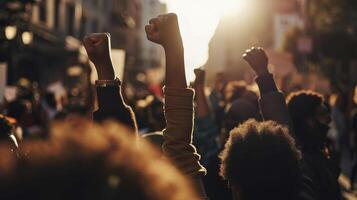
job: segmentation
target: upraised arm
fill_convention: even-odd
[[[165,99],[165,103],[164,108],[167,127],[164,131],[164,139],[163,150],[165,155],[173,161],[180,171],[190,176],[197,187],[197,191],[203,196],[206,196],[202,185],[201,178],[206,172],[199,162],[200,157],[192,143],[193,121],[193,106],[194,90],[187,88],[185,73],[184,58],[184,51],[176,14],[166,14],[150,20],[150,24],[146,26],[146,31],[148,39],[153,42],[162,45],[165,50],[166,60],[166,85],[164,89]]]
[[[289,127],[290,133],[294,136],[293,128],[287,108],[285,101],[284,96],[278,89],[275,82],[272,74],[268,70],[268,58],[265,52],[262,48],[256,48],[254,47],[248,50],[242,57],[247,61],[251,67],[255,72],[257,76],[256,81],[258,85],[260,92],[261,97],[260,101],[260,105],[261,111],[265,120],[272,120]]]
[[[193,87],[194,87],[196,94],[196,104],[197,104],[196,108],[197,108],[196,112],[198,117],[205,117],[209,116],[210,112],[210,108],[206,97],[204,89],[205,75],[205,70],[198,68],[194,70],[196,77]]]
[[[96,122],[100,122],[111,119],[117,120],[118,122],[122,123],[137,132],[136,120],[131,107],[127,106],[124,101],[121,91],[121,84],[120,80],[115,78],[115,75],[112,62],[110,50],[111,50],[110,39],[110,35],[107,33],[96,33],[88,35],[84,38],[83,43],[88,54],[89,58],[94,64],[98,74],[98,80],[96,83],[98,103],[99,107],[97,111],[93,113],[93,117]]]

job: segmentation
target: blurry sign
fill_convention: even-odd
[[[5,91],[4,96],[7,102],[11,102],[15,100],[16,100],[17,94],[17,87],[15,86],[7,86],[6,88],[5,86]]]
[[[297,43],[298,41],[297,47],[299,52],[302,53],[306,54],[311,53],[313,49],[313,45],[312,38],[307,36],[302,36],[298,39]]]
[[[125,65],[125,50],[119,49],[112,49],[111,53],[112,55],[112,60],[115,73],[115,77],[119,78],[119,79],[123,80]],[[98,78],[97,72],[93,63],[91,61],[90,63],[91,71],[90,80],[91,78],[91,82],[93,85]]]
[[[301,17],[299,15],[295,14],[275,14],[274,17],[274,49],[279,50],[283,47],[285,39],[287,32],[291,30],[294,27],[303,27],[303,21]]]
[[[275,75],[280,76],[285,76],[295,71],[296,69],[293,60],[293,56],[289,53],[283,52],[279,52],[272,49],[267,49],[266,51],[269,58],[269,64],[270,62],[269,68],[270,66],[270,71],[274,72]]]
[[[7,79],[7,64],[5,63],[0,63],[0,102],[1,104],[4,100],[5,94],[5,90]]]
[[[122,80],[123,80],[124,71],[125,67],[125,51],[121,49],[112,49],[112,58],[115,74],[116,77]]]
[[[66,90],[62,83],[63,82],[55,82],[51,84],[47,87],[47,90],[48,92],[52,92],[56,97],[57,98],[61,98],[59,97],[65,96],[66,92]]]

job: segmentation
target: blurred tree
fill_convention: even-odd
[[[291,52],[295,55],[295,63],[299,68],[300,71],[307,72],[318,69],[321,73],[329,78],[333,83],[337,84],[342,81],[348,81],[349,68],[351,60],[356,60],[357,56],[357,0],[308,0],[306,6],[305,30],[295,28],[288,33],[285,39],[284,50]],[[312,38],[313,42],[313,49],[311,53],[305,54],[298,51],[298,41],[301,36],[308,36]]]

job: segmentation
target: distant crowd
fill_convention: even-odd
[[[205,85],[206,72],[204,68],[197,68],[194,72],[197,79],[188,86],[185,74],[184,50],[176,14],[167,14],[151,19],[145,29],[148,40],[162,46],[165,52],[166,68],[163,92],[148,87],[145,98],[128,101],[125,96],[126,84],[115,76],[111,55],[111,39],[109,33],[93,33],[82,39],[89,58],[94,63],[98,76],[95,86],[97,109],[92,111],[93,106],[74,105],[50,92],[41,92],[29,82],[23,80],[18,83],[16,99],[0,106],[0,199],[69,199],[180,200],[210,199],[215,200],[343,200],[342,193],[338,180],[341,174],[341,158],[344,151],[353,158],[357,141],[357,90],[335,89],[334,94],[323,94],[309,90],[297,90],[281,91],[275,81],[274,76],[268,69],[269,59],[264,50],[258,46],[248,49],[242,57],[256,74],[255,87],[243,81],[227,81],[223,73],[217,73],[215,85],[211,89]],[[357,162],[351,169],[351,191],[357,172]]]

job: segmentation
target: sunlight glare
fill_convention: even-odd
[[[180,22],[180,27],[185,49],[186,71],[187,80],[191,82],[194,78],[193,69],[203,66],[206,62],[208,58],[208,45],[216,29],[220,19],[225,16],[230,15],[241,14],[246,11],[248,7],[247,2],[250,0],[161,0],[162,2],[167,4],[168,12],[173,12],[177,14]]]

